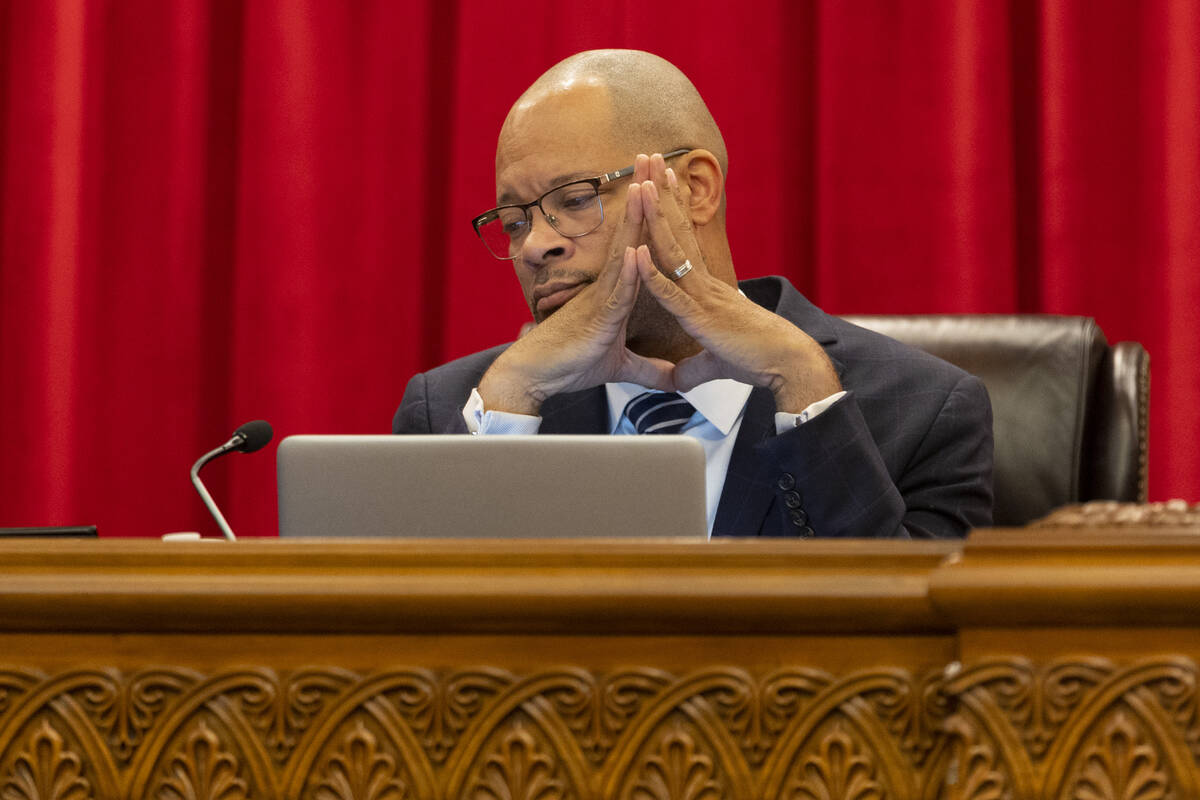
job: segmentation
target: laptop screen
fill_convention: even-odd
[[[390,436],[291,436],[280,444],[277,457],[280,535],[284,537],[500,537],[504,538],[585,537],[707,537],[704,452],[699,442],[684,436],[472,436],[466,435]]]

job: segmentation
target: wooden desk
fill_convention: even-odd
[[[817,799],[1199,798],[1200,538],[1169,530],[995,530],[957,543],[734,541],[706,544],[635,541],[280,542],[22,541],[0,543],[0,798],[314,798],[458,798]]]

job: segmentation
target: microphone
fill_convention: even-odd
[[[271,425],[263,420],[256,420],[244,424],[238,428],[227,442],[200,457],[191,468],[191,481],[211,514],[227,540],[236,542],[236,537],[199,477],[199,471],[209,462],[229,452],[235,451],[247,453],[257,451],[270,442],[273,432]]]

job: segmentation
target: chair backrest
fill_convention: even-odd
[[[1105,499],[1144,503],[1147,496],[1149,356],[1137,342],[1122,342],[1111,347],[1092,318],[1041,315],[851,315],[843,318],[931,353],[983,379],[993,406],[995,446],[995,525],[1023,525],[1065,504]]]

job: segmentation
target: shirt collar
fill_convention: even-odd
[[[730,379],[719,379],[704,383],[687,392],[679,393],[710,423],[724,435],[728,435],[742,413],[752,390],[752,386]],[[610,423],[609,432],[614,434],[620,425],[623,411],[629,401],[648,390],[644,387],[630,383],[607,383],[605,387],[607,394]]]

